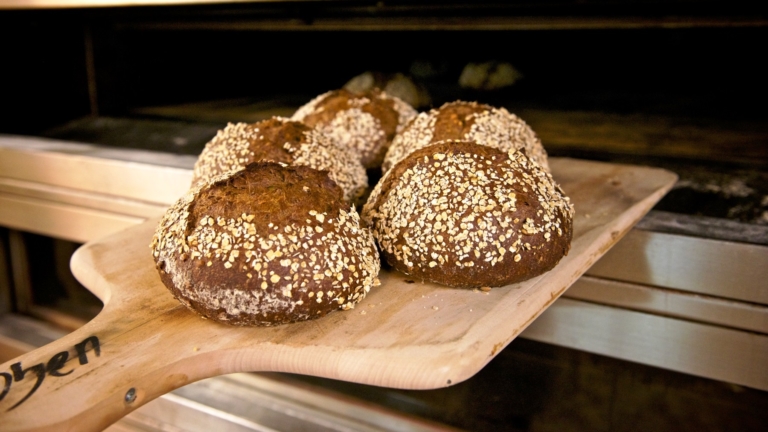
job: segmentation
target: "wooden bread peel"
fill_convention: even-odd
[[[570,253],[552,271],[531,280],[486,292],[451,288],[415,281],[400,273],[382,270],[381,283],[353,311],[339,311],[317,320],[265,328],[239,328],[207,321],[183,307],[160,282],[148,247],[157,219],[82,246],[72,258],[71,267],[76,277],[106,304],[101,314],[70,335],[0,366],[0,426],[2,431],[51,430],[101,430],[143,404],[174,389],[194,381],[223,374],[247,371],[276,371],[312,375],[367,384],[408,389],[430,389],[448,386],[470,378],[520,333],[633,226],[674,185],[677,175],[660,169],[556,158],[549,159],[554,178],[575,204],[574,236]]]

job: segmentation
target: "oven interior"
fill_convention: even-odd
[[[226,122],[255,121],[275,115],[290,115],[299,105],[368,71],[383,75],[404,74],[427,96],[421,110],[462,98],[505,107],[527,121],[539,135],[550,155],[664,167],[678,173],[681,181],[653,210],[737,222],[754,228],[749,234],[697,234],[768,246],[768,90],[764,48],[768,35],[765,7],[741,1],[586,1],[526,2],[262,2],[107,8],[19,9],[0,11],[0,73],[4,113],[0,118],[0,133],[195,156]],[[279,377],[445,426],[469,430],[634,430],[723,429],[762,430],[768,422],[768,395],[764,391],[520,338],[511,344],[474,378],[445,389],[422,391],[386,389],[316,378],[287,375]],[[98,313],[101,303],[70,275],[67,264],[78,243],[2,227],[0,237],[1,314],[31,317],[65,330],[75,328]],[[469,65],[486,67],[476,86],[459,82]],[[493,75],[510,66],[514,76],[492,89]],[[18,327],[5,327],[4,333],[18,336]]]

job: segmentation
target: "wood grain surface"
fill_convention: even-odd
[[[367,384],[408,389],[428,389],[449,386],[472,377],[552,303],[642,217],[674,185],[676,175],[659,169],[555,158],[551,160],[553,175],[577,206],[571,253],[548,273],[525,282],[483,292],[450,288],[409,280],[404,275],[384,270],[380,275],[382,285],[372,290],[368,297],[352,311],[336,312],[317,320],[268,328],[237,328],[203,320],[178,303],[163,286],[155,270],[148,246],[157,221],[153,220],[83,246],[72,259],[72,269],[78,279],[105,302],[104,310],[92,321],[67,337],[1,365],[0,429],[7,431],[36,430],[99,430],[152,399],[188,383],[208,377],[242,371],[277,371],[313,375]]]

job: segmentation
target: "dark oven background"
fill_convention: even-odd
[[[286,115],[318,93],[343,86],[350,78],[367,71],[407,74],[428,92],[432,102],[421,109],[458,99],[475,100],[507,107],[533,126],[552,155],[644,163],[671,168],[695,185],[662,204],[662,209],[760,223],[768,222],[764,171],[768,160],[766,110],[768,68],[763,60],[766,35],[766,7],[746,1],[585,1],[493,2],[429,1],[407,2],[251,2],[245,4],[60,10],[11,10],[0,13],[2,99],[9,109],[0,119],[0,132],[43,135],[49,137],[197,155],[207,140],[227,121],[250,121],[276,114]],[[459,86],[459,76],[469,63],[510,64],[523,76],[511,85],[488,92]],[[752,198],[724,193],[734,176],[756,192]]]
[[[728,219],[763,226],[768,225],[768,137],[765,47],[768,35],[765,7],[745,1],[584,1],[440,2],[259,2],[233,5],[0,11],[0,93],[5,111],[0,118],[0,133],[34,135],[116,146],[195,155],[226,121],[250,121],[276,114],[287,115],[315,95],[344,85],[350,78],[367,71],[407,74],[430,94],[432,107],[457,99],[474,100],[507,107],[533,125],[551,155],[665,166],[681,175],[681,183],[656,209]],[[303,377],[292,377],[411,414],[470,430],[634,430],[721,429],[759,430],[768,422],[766,393],[526,340],[517,340],[472,379],[447,389],[421,392],[397,391]],[[468,63],[509,63],[523,75],[512,85],[489,92],[459,86],[459,77]],[[23,246],[28,253],[55,257],[32,262],[64,267],[75,244],[1,230],[0,240]],[[58,293],[39,293],[30,302],[55,303],[55,297],[79,298],[77,283],[59,270],[32,269],[31,275]],[[94,313],[93,301],[83,297],[80,307],[66,306],[85,320]]]

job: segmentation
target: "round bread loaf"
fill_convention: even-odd
[[[512,150],[523,150],[529,158],[549,171],[546,152],[541,142],[532,129],[521,119],[504,108],[495,108],[488,105],[472,102],[457,101],[448,103],[440,107],[420,114],[409,123],[394,139],[385,156],[382,166],[384,173],[412,152],[440,141],[451,140],[469,141],[499,149],[505,152]]]
[[[345,200],[351,202],[363,195],[368,185],[368,179],[365,170],[353,152],[335,145],[331,139],[302,123],[279,117],[273,118],[252,124],[241,123],[229,124],[214,137],[206,146],[196,162],[193,172],[193,186],[207,182],[217,176],[234,172],[243,168],[248,164],[259,161],[279,162],[297,166],[306,166],[319,170],[328,172],[330,177],[342,188]]]
[[[513,150],[507,153],[494,148],[467,142],[444,141],[415,151],[388,171],[374,189],[362,212],[363,221],[371,228],[386,261],[396,269],[419,279],[456,287],[500,286],[523,281],[552,269],[569,250],[572,233],[573,206],[549,174],[538,165],[530,162],[523,153]]]
[[[244,326],[270,326],[321,317],[334,310],[353,308],[378,281],[379,257],[370,231],[360,227],[358,214],[342,197],[342,191],[326,173],[302,166],[293,167],[271,162],[257,162],[229,176],[223,175],[191,190],[166,212],[156,231],[150,246],[162,281],[178,300],[204,317],[223,323]]]
[[[292,116],[292,120],[300,121],[316,129],[329,136],[340,146],[355,151],[364,168],[374,168],[380,166],[388,147],[395,135],[417,113],[411,106],[399,99],[378,90],[374,90],[361,93],[354,93],[344,89],[339,89],[322,94],[298,109]]]

